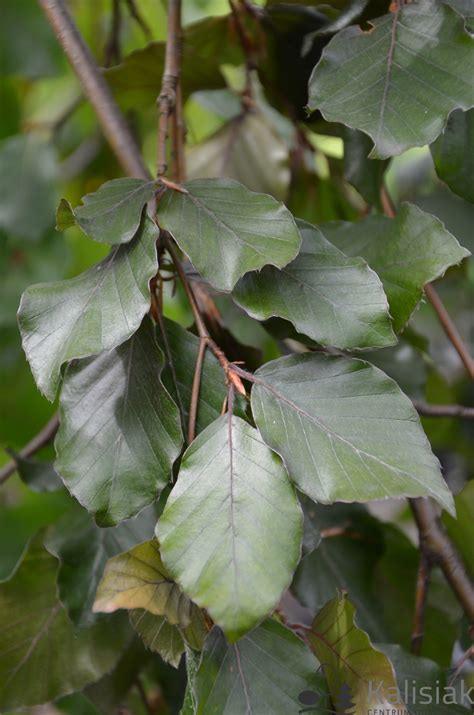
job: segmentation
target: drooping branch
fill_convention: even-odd
[[[418,528],[421,550],[432,563],[440,567],[445,577],[470,621],[474,623],[474,585],[467,572],[464,564],[458,552],[439,520],[433,504],[428,498],[410,499],[410,504]]]
[[[79,79],[85,94],[93,106],[104,134],[126,174],[130,176],[142,178],[149,178],[149,174],[139,152],[132,134],[122,114],[119,109],[111,92],[94,59],[78,30],[63,0],[38,0],[52,28],[72,67]]]
[[[54,437],[59,427],[59,418],[56,413],[34,438],[19,452],[19,456],[23,458],[28,458],[32,456],[51,441]],[[16,463],[13,459],[0,470],[0,485],[4,482],[16,471],[17,467]]]

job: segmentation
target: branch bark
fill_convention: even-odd
[[[55,34],[82,86],[85,94],[93,106],[105,137],[112,148],[124,171],[127,175],[140,178],[150,178],[132,134],[122,114],[119,109],[111,92],[94,59],[78,30],[71,15],[62,0],[38,0]]]
[[[59,427],[59,418],[57,414],[55,414],[36,436],[19,452],[19,456],[25,458],[31,457],[43,447],[47,445],[54,437]],[[4,483],[17,469],[16,461],[12,460],[3,467],[0,471],[0,484]]]
[[[168,7],[168,30],[165,55],[165,65],[161,88],[157,101],[159,113],[158,132],[158,153],[157,174],[159,178],[167,172],[166,150],[169,121],[176,107],[177,91],[180,73],[181,37],[181,0],[169,0]]]
[[[431,417],[442,417],[468,419],[474,419],[474,407],[467,407],[459,405],[433,405],[417,400],[413,400],[414,407],[420,415]]]
[[[425,498],[409,499],[418,529],[420,541],[420,549],[432,563],[438,565],[463,608],[470,622],[474,622],[474,585],[467,572],[464,564],[458,552],[440,522],[434,507],[429,499]]]
[[[474,361],[469,352],[455,325],[432,284],[425,285],[425,294],[433,307],[444,330],[447,336],[456,350],[466,369],[471,378],[474,379]]]

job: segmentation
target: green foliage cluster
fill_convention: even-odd
[[[473,440],[467,424],[448,417],[419,420],[418,402],[470,404],[474,395],[460,362],[423,299],[426,284],[443,277],[440,293],[463,332],[468,333],[474,274],[467,260],[472,247],[474,123],[472,7],[461,0],[417,0],[411,3],[364,0],[248,3],[193,0],[184,9],[182,72],[188,180],[122,178],[46,22],[33,1],[9,2],[2,38],[0,98],[7,110],[0,116],[1,368],[5,377],[0,428],[21,477],[2,486],[0,504],[0,711],[7,713],[45,703],[69,715],[113,713],[123,704],[133,712],[215,715],[366,712],[388,704],[418,714],[420,688],[443,687],[469,641],[469,622],[441,573],[433,569],[424,615],[425,632],[420,655],[410,654],[420,554],[413,542],[406,499],[430,497],[438,504],[445,527],[472,578]],[[75,19],[100,60],[112,93],[134,127],[150,169],[155,162],[156,106],[165,62],[164,5],[120,0],[120,37],[107,3],[70,3]],[[56,409],[60,418],[55,441],[34,458],[18,452]],[[466,701],[425,706],[427,714],[467,713]],[[414,702],[392,696],[410,677]],[[112,24],[104,56],[100,28]],[[375,697],[369,694],[371,682],[382,684]]]

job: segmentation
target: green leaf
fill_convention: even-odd
[[[450,115],[445,130],[431,146],[431,151],[438,176],[446,183],[453,192],[470,202],[474,203],[474,110],[464,112],[457,110]]]
[[[44,232],[53,225],[56,190],[54,184],[57,172],[56,153],[52,145],[33,136],[19,135],[4,140],[0,145],[0,228],[17,238],[33,241],[39,240]]]
[[[457,108],[466,110],[473,106],[474,100],[471,81],[465,70],[472,63],[474,40],[465,30],[463,19],[449,7],[433,0],[421,0],[415,4],[396,6],[392,12],[372,21],[368,31],[354,25],[338,33],[327,46],[309,81],[309,107],[312,111],[319,109],[327,121],[343,123],[352,128],[362,130],[374,140],[374,147],[370,156],[381,159],[398,154],[411,147],[429,144],[435,140],[442,130],[451,111]]]
[[[42,548],[40,541],[36,538],[12,579],[0,585],[0,710],[5,711],[47,702],[61,695],[80,689],[85,685],[98,679],[114,666],[129,634],[126,622],[117,618],[104,620],[89,629],[78,629],[73,626],[56,595],[57,561]]]
[[[147,648],[160,654],[163,659],[175,667],[179,664],[181,656],[187,646],[197,651],[201,651],[208,631],[203,612],[192,603],[189,624],[180,626],[170,623],[165,616],[155,615],[144,609],[135,609],[130,611],[130,619],[133,626],[142,639]]]
[[[219,290],[231,291],[237,281],[244,273],[261,268],[268,263],[282,268],[297,255],[301,240],[294,219],[284,205],[268,195],[251,192],[236,181],[228,179],[204,179],[190,181],[185,184],[187,192],[167,191],[161,200],[158,209],[158,219],[161,227],[171,232],[178,244],[206,280]]]
[[[126,552],[116,556],[107,562],[104,574],[98,588],[93,611],[110,613],[120,609],[144,609],[155,615],[164,615],[171,624],[188,625],[191,621],[191,613],[196,607],[173,580],[163,563],[158,542],[154,539],[138,545]]]
[[[162,375],[163,382],[180,409],[184,420],[184,425],[188,425],[189,409],[191,401],[193,381],[200,340],[199,338],[173,321],[165,318],[163,322],[165,333],[165,337],[158,326],[156,330],[158,342],[162,349],[167,363]],[[196,428],[197,434],[220,416],[227,397],[227,388],[222,368],[211,351],[207,349],[202,368]],[[246,403],[240,396],[236,396],[234,407],[234,414],[245,418]]]
[[[367,501],[392,497],[431,496],[450,512],[454,513],[452,496],[441,475],[438,461],[432,452],[412,403],[400,390],[397,384],[378,369],[363,361],[350,358],[312,354],[285,357],[268,363],[257,371],[251,397],[253,415],[266,443],[281,455],[291,476],[298,488],[312,499],[321,503]]]
[[[361,132],[346,127],[344,134],[344,175],[346,180],[355,187],[368,204],[380,208],[380,193],[384,174],[388,162],[367,158],[373,144],[369,137]]]
[[[62,483],[54,469],[52,462],[46,462],[28,458],[24,458],[13,450],[9,449],[4,449],[12,457],[16,464],[18,474],[23,482],[32,490],[38,492],[49,492],[56,491],[62,487]]]
[[[155,242],[159,231],[148,219],[139,233],[129,244],[112,249],[109,255],[99,264],[72,279],[53,283],[45,283],[32,286],[23,293],[18,315],[23,346],[38,387],[49,400],[54,399],[60,380],[60,367],[66,362],[74,358],[86,357],[117,346],[129,338],[138,328],[149,307],[149,296],[148,283],[157,270],[157,263]]]
[[[142,219],[144,206],[153,197],[156,185],[154,181],[148,181],[136,178],[119,178],[107,182],[101,185],[97,191],[82,197],[83,205],[73,210],[68,202],[62,199],[57,212],[57,230],[64,230],[76,222],[86,234],[96,241],[112,245],[129,242],[135,235],[139,228]]]
[[[221,631],[216,626],[211,632],[205,644],[201,662],[194,681],[197,704],[195,715],[244,715],[248,713],[255,715],[287,715],[291,713],[301,712],[302,701],[298,697],[309,691],[317,697],[321,708],[328,707],[326,688],[316,660],[302,640],[278,622],[268,619],[233,645],[227,643]]]
[[[384,712],[388,705],[403,710],[403,701],[397,696],[398,690],[393,667],[387,656],[373,646],[367,634],[356,625],[353,605],[343,593],[329,602],[314,619],[311,630],[307,635],[308,642],[322,664],[328,683],[332,699],[338,711],[341,707],[343,712],[349,711],[355,715],[365,715],[373,709],[380,709]]]
[[[473,579],[474,577],[474,550],[472,546],[474,542],[474,479],[466,483],[462,491],[455,497],[455,501],[457,520],[447,514],[443,514],[443,521],[449,535],[462,555],[468,569]]]
[[[421,299],[424,285],[429,282],[443,275],[447,268],[458,263],[471,253],[461,246],[453,235],[447,231],[441,221],[411,204],[403,203],[395,219],[390,219],[383,216],[371,216],[355,223],[339,222],[324,224],[321,229],[325,237],[347,255],[363,257],[381,279],[388,298],[395,331],[400,331],[405,325]]]
[[[185,646],[183,638],[178,627],[169,623],[165,617],[154,615],[143,609],[135,609],[130,612],[130,618],[133,626],[142,639],[146,647],[150,650],[157,653],[162,657],[164,661],[177,668],[185,650]]]
[[[185,28],[183,35],[183,51],[181,75],[182,90],[185,98],[194,92],[203,89],[216,89],[227,86],[220,68],[223,64],[232,65],[240,64],[243,60],[242,53],[235,27],[230,16],[208,18]],[[105,70],[105,76],[115,96],[123,108],[134,108],[155,105],[161,83],[164,70],[165,50],[166,44],[162,42],[153,42],[142,49],[132,52],[118,66]]]
[[[276,316],[289,320],[299,332],[321,344],[350,349],[382,346],[394,343],[396,339],[391,326],[387,301],[380,280],[362,259],[347,257],[327,241],[319,230],[307,223],[299,221],[298,225],[302,238],[302,247],[296,259],[280,271],[272,266],[265,266],[261,271],[247,274],[239,282],[233,292],[234,300],[254,318],[261,320]]]
[[[141,327],[129,340],[118,347],[94,357],[71,363],[65,370],[60,402],[60,425],[55,444],[57,455],[56,468],[70,492],[94,515],[101,526],[111,526],[138,513],[143,507],[153,502],[170,480],[172,465],[179,455],[183,441],[178,409],[159,378],[163,364],[163,355],[156,342],[151,320],[146,318]]]
[[[257,431],[238,417],[222,416],[203,431],[187,450],[183,458],[177,482],[172,491],[156,528],[163,559],[172,576],[199,606],[207,609],[215,622],[221,626],[230,640],[234,641],[253,627],[275,608],[282,594],[289,584],[299,558],[302,533],[302,516],[294,491],[279,458],[265,446]]]
[[[58,574],[58,588],[61,601],[67,609],[71,620],[82,627],[97,621],[100,616],[94,616],[92,609],[96,590],[108,559],[131,548],[137,544],[152,537],[156,521],[156,511],[153,507],[143,510],[136,518],[124,522],[114,528],[99,528],[89,514],[76,504],[74,509],[68,510],[60,521],[49,530],[45,542],[46,549],[60,560],[60,566]]]

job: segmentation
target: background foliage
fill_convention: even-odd
[[[168,189],[159,203],[158,220],[191,260],[184,265],[206,309],[204,282],[221,313],[212,335],[228,357],[257,372],[250,403],[236,393],[229,454],[221,452],[229,433],[228,418],[220,415],[227,391],[219,361],[209,349],[204,357],[195,441],[182,457],[199,342],[187,298],[179,281],[164,282],[164,330],[155,330],[149,317],[149,281],[155,276],[157,227],[141,213],[157,186],[132,178],[106,184],[123,174],[41,10],[33,0],[5,0],[0,28],[0,435],[3,464],[16,455],[58,409],[58,388],[61,382],[60,428],[55,449],[49,444],[33,459],[17,458],[18,473],[0,489],[0,711],[9,712],[47,702],[52,711],[72,714],[113,713],[122,705],[133,713],[295,713],[308,702],[314,713],[336,708],[341,686],[348,683],[357,713],[364,713],[363,677],[380,677],[389,685],[409,673],[420,687],[454,668],[470,645],[468,620],[439,569],[432,569],[420,658],[410,654],[420,556],[416,528],[406,500],[381,497],[432,495],[445,510],[441,519],[472,577],[473,451],[472,422],[454,417],[422,417],[422,427],[442,468],[442,480],[411,403],[473,406],[474,386],[422,290],[432,280],[471,354],[474,350],[472,252],[474,248],[474,89],[472,83],[472,2],[426,0],[390,9],[385,0],[267,3],[234,15],[225,0],[186,0],[183,4],[182,90],[185,103],[187,194]],[[69,1],[71,12],[130,124],[152,176],[156,173],[156,107],[165,61],[167,5],[153,0]],[[220,477],[230,458],[245,478],[238,482],[237,540],[230,538],[221,505],[230,497]],[[316,634],[323,630],[341,646],[325,653]],[[348,680],[344,651],[359,650]],[[113,487],[117,470],[129,486],[125,491]],[[387,195],[399,210],[395,218],[387,218]],[[169,498],[171,470],[181,475]],[[360,356],[387,374],[353,361]],[[466,659],[463,675],[468,683],[473,670]],[[297,499],[283,465],[300,491]],[[393,22],[403,28],[393,43]],[[331,428],[344,438],[334,446]],[[455,705],[438,713],[467,711]]]

